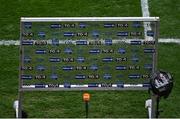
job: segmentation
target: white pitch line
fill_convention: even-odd
[[[142,12],[143,17],[149,17],[150,16],[148,4],[148,0],[141,0],[141,4]]]
[[[0,45],[6,45],[4,46],[15,45],[20,45],[20,41],[18,40],[0,40]]]
[[[0,45],[8,46],[13,45],[17,46],[21,44],[20,43],[19,40],[0,40]],[[180,39],[176,38],[178,39],[168,38],[159,38],[158,41],[158,43],[175,43],[180,44]],[[128,43],[131,42],[129,41],[134,39],[123,39],[121,40],[117,40],[120,41],[124,41],[125,42],[127,40]],[[142,38],[141,41],[143,41]]]
[[[148,0],[141,0],[141,5],[142,13],[143,17],[149,17],[150,15],[149,11]],[[148,39],[150,38],[152,38],[146,35],[146,34],[148,30],[151,30],[150,23],[151,22],[144,22],[144,29],[145,39],[149,40]]]
[[[180,44],[180,39],[166,38],[159,38],[158,41],[158,43],[175,43]]]

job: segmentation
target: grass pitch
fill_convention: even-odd
[[[179,24],[180,26],[180,13],[179,15],[180,11],[180,1],[178,0],[163,0],[165,1],[157,0],[149,0],[150,16],[159,16],[160,18],[160,38],[180,38],[180,32],[179,34],[180,29]]]
[[[0,39],[19,39],[19,20],[21,16],[66,16],[137,16],[141,16],[140,0],[133,0],[129,1],[125,0],[113,0],[109,1],[105,0],[56,0],[45,0],[41,1],[33,0],[18,0],[14,1],[10,0],[0,0]],[[25,103],[24,108],[30,117],[85,117],[84,106],[82,100],[82,92],[43,92],[34,92],[25,94]],[[90,104],[89,117],[147,117],[147,111],[144,107],[144,102],[149,96],[147,92],[136,92],[132,91],[128,92],[101,92],[91,91],[92,98]],[[19,55],[19,50],[17,46],[0,46],[0,92],[0,117],[6,118],[9,117],[15,117],[13,107],[12,109],[13,101],[17,99],[18,77]],[[176,44],[160,44],[159,48],[158,65],[159,69],[167,70],[173,73],[175,80],[174,88],[169,98],[161,101],[160,105],[165,112],[162,112],[160,117],[180,117],[180,111],[179,104],[180,96],[179,92],[180,78],[180,73],[179,69],[180,65],[180,56],[178,53],[180,49],[180,46]],[[180,37],[179,31],[178,23],[179,24],[179,10],[180,0],[166,0],[162,1],[158,0],[150,0],[150,10],[151,16],[160,16],[161,21],[160,26],[160,37]]]

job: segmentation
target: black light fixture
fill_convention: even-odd
[[[151,91],[152,89],[153,94],[155,94],[156,100],[156,118],[160,117],[159,116],[161,111],[159,110],[159,106],[160,98],[162,97],[167,98],[171,92],[171,91],[173,87],[173,78],[171,74],[167,72],[163,71],[157,71],[151,78],[150,82],[151,86]]]
[[[171,91],[173,87],[173,78],[170,73],[163,71],[160,71],[156,72],[153,76],[151,80],[151,86],[153,93],[159,96],[160,97],[162,97],[167,98],[171,92]]]

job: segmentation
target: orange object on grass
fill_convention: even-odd
[[[89,101],[90,99],[90,94],[88,93],[84,93],[83,96],[83,100],[85,101]]]

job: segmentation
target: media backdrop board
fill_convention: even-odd
[[[150,77],[156,69],[157,39],[158,30],[157,30],[159,18],[155,17],[86,17],[40,18],[28,18],[22,17],[20,23],[21,23],[20,30],[21,47],[20,48],[20,73],[19,77],[20,83],[20,90],[26,91],[27,90],[47,90],[51,91],[56,90],[122,90],[131,89],[135,90],[144,89],[148,89]],[[151,29],[145,30],[144,25]]]

